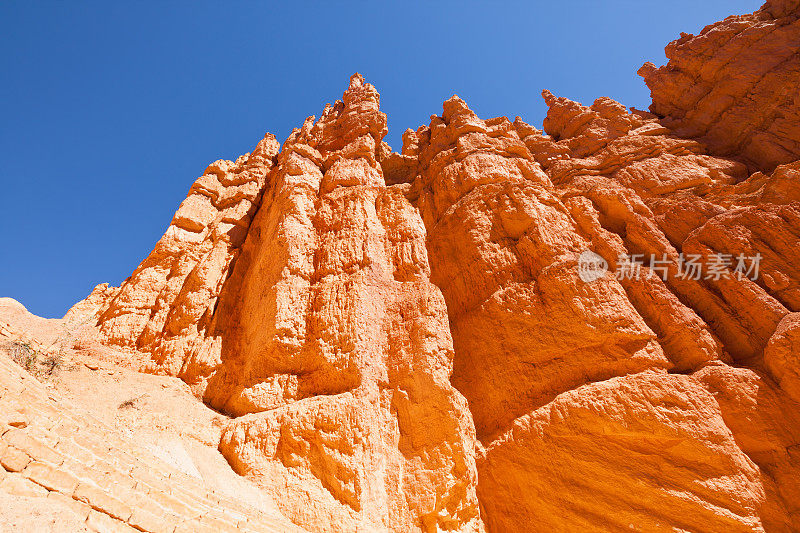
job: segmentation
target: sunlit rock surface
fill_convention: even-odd
[[[382,141],[388,129],[376,89],[356,74],[341,99],[296,129],[281,146],[269,134],[237,162],[217,161],[196,181],[157,247],[119,288],[102,285],[67,314],[68,323],[88,323],[85,345],[121,350],[131,365],[143,371],[180,377],[205,404],[231,417],[221,432],[219,450],[236,472],[255,482],[295,524],[313,531],[796,531],[800,529],[800,425],[797,420],[800,397],[800,165],[798,1],[773,1],[754,14],[729,18],[667,46],[668,65],[640,70],[653,94],[651,113],[633,110],[604,96],[588,106],[543,91],[548,112],[541,131],[518,118],[480,118],[456,95],[425,125],[405,132],[399,153]],[[586,256],[603,268],[585,278]]]

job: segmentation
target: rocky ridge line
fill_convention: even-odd
[[[400,530],[525,531],[531,523],[541,530],[661,530],[790,531],[800,529],[799,425],[800,375],[796,370],[800,341],[800,169],[792,98],[800,84],[795,72],[798,3],[786,0],[708,27],[697,37],[684,36],[667,47],[668,66],[641,70],[653,93],[652,114],[629,110],[607,97],[586,106],[543,92],[549,108],[542,132],[518,119],[481,119],[455,96],[428,125],[405,133],[400,154],[381,141],[387,128],[375,89],[356,74],[341,99],[294,131],[281,148],[268,136],[250,156],[213,165],[197,182],[154,252],[119,289],[100,286],[67,317],[94,319],[100,344],[127,349],[134,366],[183,378],[206,403],[235,417],[223,433],[220,450],[238,472],[258,482],[296,523],[316,531]],[[761,257],[758,278],[731,275],[695,279],[679,276],[680,255],[697,255],[707,269],[718,255]],[[578,276],[578,260],[587,249],[604,259],[611,271],[589,284]],[[617,278],[623,256],[638,256],[642,277]],[[779,62],[757,61],[771,51],[786,56]],[[727,82],[726,68],[742,73],[737,84]]]

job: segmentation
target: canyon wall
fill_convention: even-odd
[[[684,34],[666,47],[667,64],[659,68],[648,62],[639,71],[651,90],[653,102],[650,110],[664,118],[663,123],[680,136],[698,138],[714,153],[746,161],[751,168],[771,172],[776,166],[796,161],[800,156],[800,97],[797,90],[800,79],[800,2],[796,0],[770,0],[759,10],[752,14],[731,17],[706,27],[696,36]]]
[[[144,371],[179,376],[208,405],[230,417],[218,448],[237,472],[259,483],[293,522],[312,531],[607,531],[611,530],[800,531],[800,161],[798,117],[800,2],[770,1],[756,13],[726,19],[669,44],[666,66],[644,65],[640,71],[653,94],[652,112],[632,111],[606,97],[587,106],[543,92],[548,111],[541,131],[518,118],[481,119],[454,95],[428,125],[405,132],[400,153],[382,141],[388,129],[376,89],[356,74],[341,99],[296,129],[281,146],[268,134],[248,156],[212,164],[193,186],[157,247],[119,288],[100,285],[65,318],[94,325],[99,343],[126,351],[129,363]]]

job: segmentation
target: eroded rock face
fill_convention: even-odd
[[[438,289],[430,283],[423,222],[403,194],[403,186],[386,187],[376,155],[386,128],[386,118],[378,109],[378,93],[356,75],[341,101],[327,108],[317,123],[309,121],[286,141],[270,180],[270,187],[220,301],[216,329],[222,339],[221,366],[204,392],[208,404],[241,417],[227,427],[219,448],[239,473],[253,476],[276,496],[290,492],[299,496],[281,500],[284,512],[299,523],[317,529],[337,531],[438,529],[475,530],[482,529],[475,492],[474,431],[465,400],[449,383],[453,354],[445,303]]]
[[[766,367],[775,379],[791,398],[800,402],[800,343],[800,313],[792,313],[785,316],[779,324],[769,341],[764,352],[764,362]]]
[[[755,13],[727,18],[704,28],[698,36],[684,34],[666,47],[668,64],[657,69],[652,63],[646,63],[639,71],[650,89],[653,101],[650,110],[664,118],[664,123],[682,137],[699,138],[714,153],[744,160],[756,168],[771,172],[777,165],[796,161],[800,155],[800,59],[796,51],[800,48],[800,3],[796,0],[771,0]]]
[[[193,354],[201,350],[222,286],[247,234],[251,220],[261,200],[267,177],[278,151],[278,144],[273,135],[267,135],[250,154],[242,156],[235,162],[221,160],[211,164],[191,188],[189,194],[179,208],[165,234],[148,257],[118,289],[99,285],[87,299],[71,309],[67,316],[77,320],[80,315],[96,315],[101,340],[107,344],[149,353],[151,360],[143,362],[145,368],[160,370],[173,375],[180,375],[193,384],[203,372],[197,367],[214,365],[213,359],[200,361]]]
[[[382,142],[387,127],[377,91],[356,74],[341,99],[294,131],[281,147],[269,136],[237,162],[216,162],[196,183],[154,251],[119,289],[102,285],[69,312],[70,321],[95,320],[101,342],[125,348],[144,370],[181,376],[207,404],[231,416],[218,447],[236,471],[256,481],[294,522],[314,531],[536,531],[611,530],[793,531],[800,529],[799,447],[800,351],[800,183],[796,123],[797,2],[771,2],[755,14],[727,19],[668,46],[669,65],[642,71],[654,94],[653,114],[630,110],[606,97],[586,106],[542,92],[549,109],[542,132],[518,118],[481,119],[458,97],[449,98],[429,125],[405,132],[400,154]],[[735,84],[724,81],[731,69],[741,72]]]
[[[618,281],[604,278],[588,285],[576,276],[577,256],[591,245],[556,194],[554,187],[509,120],[482,121],[455,97],[445,103],[443,117],[435,117],[430,128],[418,130],[403,151],[418,150],[421,169],[410,190],[427,224],[433,282],[441,288],[447,302],[457,357],[452,382],[467,396],[479,435],[484,441],[504,429],[517,417],[551,400],[555,395],[584,383],[669,364],[653,333],[628,300]]]
[[[118,291],[102,286],[71,312],[74,316],[96,308],[102,340],[150,354],[144,369],[181,376],[207,404],[236,418],[224,431],[219,449],[238,473],[252,478],[274,497],[284,514],[300,525],[319,531],[434,530],[482,531],[476,492],[475,432],[466,401],[449,382],[454,356],[445,300],[430,280],[423,222],[404,193],[408,185],[386,186],[378,156],[386,126],[377,91],[356,74],[342,100],[326,107],[318,122],[311,117],[279,148],[272,137],[267,137],[253,154],[233,163],[217,163],[195,184],[154,252]]]
[[[792,470],[797,460],[784,454],[766,454],[746,441],[776,430],[730,421],[734,409],[752,420],[782,419],[794,400],[777,390],[770,376],[782,375],[787,389],[792,389],[792,324],[781,322],[793,309],[799,207],[793,200],[793,165],[750,176],[742,163],[709,155],[704,143],[678,138],[652,115],[630,112],[607,98],[588,107],[543,93],[549,109],[543,134],[520,121],[480,120],[459,100],[451,99],[429,127],[406,133],[402,157],[418,159],[409,196],[418,205],[426,225],[432,277],[446,298],[456,354],[452,382],[467,398],[485,453],[479,455],[479,497],[489,530],[524,531],[534,522],[543,530],[602,529],[633,526],[646,529],[785,530],[796,528],[797,495],[784,472]],[[637,257],[642,274],[632,278],[608,273],[589,283],[580,278],[577,264],[588,249],[619,274],[623,257]],[[696,256],[707,271],[718,255],[730,258],[721,275],[681,276],[682,256]],[[745,380],[720,378],[705,386],[707,367],[737,376],[730,364],[748,365],[761,373]],[[760,274],[752,278],[734,273],[738,256],[760,256]],[[785,450],[798,442],[795,434],[784,432],[779,445]],[[751,399],[729,397],[738,386]],[[654,463],[644,460],[649,449],[659,457]],[[760,401],[761,389],[774,400]]]
[[[541,531],[604,531],[628,529],[654,531],[674,529],[720,531],[753,531],[759,529],[761,508],[766,500],[758,469],[737,445],[713,396],[691,377],[648,371],[587,385],[560,395],[556,400],[516,420],[511,428],[489,446],[481,463],[479,491],[490,531],[524,531],[520,524],[535,523]]]

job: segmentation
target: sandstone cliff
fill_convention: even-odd
[[[405,132],[399,154],[382,141],[388,127],[375,88],[355,74],[341,99],[296,129],[280,147],[270,134],[238,161],[217,161],[196,181],[156,248],[119,288],[102,285],[66,315],[69,322],[90,321],[100,344],[122,350],[135,368],[182,378],[207,405],[230,416],[218,448],[236,471],[257,483],[292,521],[312,531],[610,531],[800,531],[800,317],[800,62],[800,2],[775,0],[750,15],[729,18],[667,45],[668,65],[641,67],[653,96],[652,113],[633,111],[606,97],[586,106],[542,92],[549,109],[541,131],[516,118],[481,119],[454,95],[427,126]],[[607,267],[586,280],[581,272],[586,256]],[[693,258],[698,275],[686,275],[688,257]]]
[[[651,89],[653,101],[651,111],[664,117],[664,124],[673,129],[676,134],[701,139],[711,152],[746,161],[754,168],[771,171],[778,165],[792,162],[800,157],[800,36],[800,3],[796,0],[770,0],[760,10],[748,15],[730,17],[706,27],[696,36],[684,34],[666,47],[668,64],[659,68],[648,62],[639,71]]]

